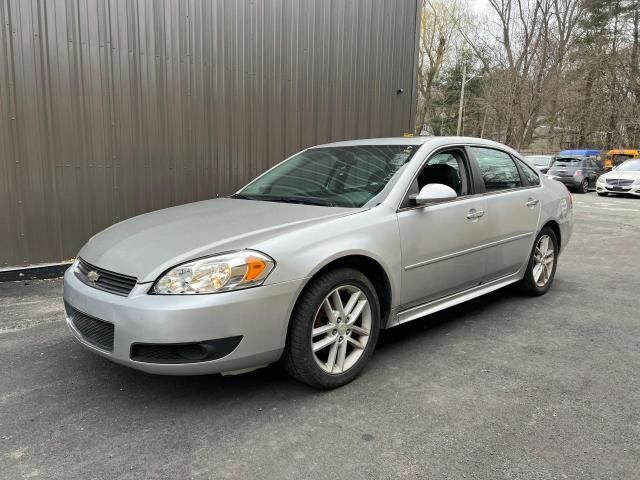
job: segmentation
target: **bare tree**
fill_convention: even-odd
[[[472,51],[471,65],[478,78],[469,102],[465,102],[465,131],[508,143],[516,148],[555,151],[563,147],[636,148],[640,138],[640,0],[486,0],[489,8],[484,11],[466,9],[466,4],[473,0],[425,0],[419,56],[419,79],[418,130],[426,123],[436,132],[434,119],[437,113],[440,130],[452,131],[450,122],[457,117],[460,81],[461,51]]]
[[[416,133],[420,132],[424,124],[433,119],[432,97],[434,82],[444,63],[452,45],[453,38],[457,31],[465,22],[466,10],[463,3],[459,0],[423,0],[418,70],[418,117],[416,121]]]

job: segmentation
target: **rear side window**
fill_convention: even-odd
[[[523,186],[518,169],[512,158],[504,152],[488,148],[478,147],[470,147],[479,167],[485,187],[486,191],[490,192],[516,188]]]
[[[581,159],[577,158],[560,158],[554,163],[554,167],[578,167],[581,163]]]

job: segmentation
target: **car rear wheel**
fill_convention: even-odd
[[[378,337],[380,325],[380,307],[375,289],[367,277],[357,270],[345,268],[330,271],[317,278],[302,294],[292,314],[283,360],[284,367],[294,378],[313,387],[327,389],[341,386],[353,380],[361,371],[373,353]]]
[[[584,194],[588,192],[588,190],[589,184],[588,179],[584,179],[581,184],[578,190],[580,194],[581,193]]]
[[[555,274],[559,250],[556,234],[550,227],[544,227],[536,238],[525,275],[520,284],[522,290],[526,295],[537,296],[546,293],[552,284]]]

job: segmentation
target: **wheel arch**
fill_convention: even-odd
[[[560,226],[555,220],[549,220],[544,224],[540,230],[545,229],[543,228],[547,227],[551,228],[554,232],[555,233],[558,244],[558,250],[562,249],[561,248],[562,242]]]
[[[380,303],[381,321],[381,327],[385,328],[391,315],[393,296],[393,288],[391,282],[391,278],[387,270],[381,262],[371,256],[361,253],[351,253],[329,259],[319,266],[314,270],[298,293],[293,304],[292,313],[301,297],[316,278],[329,271],[340,268],[352,268],[361,272],[370,280],[374,287]]]

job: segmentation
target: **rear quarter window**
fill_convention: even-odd
[[[526,182],[529,186],[535,186],[540,185],[540,180],[539,176],[529,165],[522,161],[518,160],[520,166],[523,174],[525,178]]]

